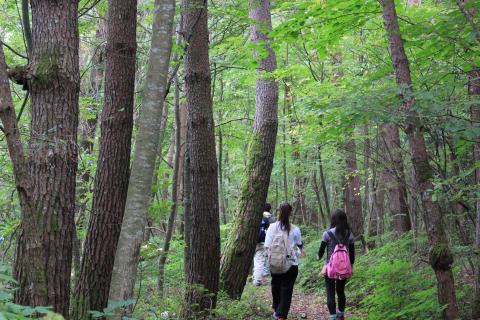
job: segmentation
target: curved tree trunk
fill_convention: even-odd
[[[398,23],[394,0],[382,0],[384,22],[388,37],[392,60],[397,82],[399,86],[401,99],[403,103],[402,110],[407,115],[405,131],[409,142],[413,166],[415,170],[415,179],[418,190],[422,197],[422,203],[424,211],[424,216],[430,247],[430,263],[436,274],[439,304],[447,306],[443,311],[443,318],[449,320],[458,319],[458,309],[456,301],[454,281],[452,269],[453,257],[444,227],[443,218],[439,205],[433,201],[431,192],[434,188],[432,181],[432,169],[429,162],[421,120],[414,109],[415,100],[413,93],[408,57],[406,55]]]
[[[269,55],[261,60],[258,70],[259,76],[256,85],[256,110],[253,135],[249,148],[249,161],[245,171],[248,175],[241,189],[241,194],[237,211],[234,220],[234,224],[227,241],[221,264],[221,286],[231,298],[240,298],[245,284],[253,257],[261,219],[262,209],[267,197],[273,163],[278,123],[277,115],[278,97],[278,86],[274,78],[267,74],[276,69],[276,59],[275,54],[269,43],[270,42],[263,30],[271,28],[270,4],[268,0],[249,0],[249,16],[255,23],[251,28],[251,42],[256,43],[263,43]]]
[[[175,9],[175,0],[155,0],[155,13],[152,30],[151,48],[147,73],[145,83],[142,109],[138,123],[138,131],[136,137],[135,149],[126,201],[125,213],[118,242],[109,295],[109,301],[124,301],[132,299],[138,266],[141,242],[144,238],[144,232],[146,224],[148,207],[151,200],[151,191],[159,143],[163,106],[165,96],[172,45],[173,20]],[[115,318],[120,318],[124,312],[129,312],[130,308],[117,312]]]
[[[77,20],[78,1],[57,1],[53,3],[44,1],[32,0],[32,43],[29,70],[31,79],[28,84],[31,95],[31,134],[29,158],[25,159],[10,98],[7,79],[1,70],[0,115],[4,124],[11,158],[13,163],[17,189],[19,194],[22,216],[14,269],[14,276],[18,282],[18,289],[15,293],[15,303],[32,306],[52,306],[54,311],[68,317],[72,253],[72,242],[74,233],[75,179],[77,167],[77,138],[79,83],[79,44]],[[0,57],[0,69],[5,69],[3,50]],[[57,21],[53,25],[48,21]]]
[[[107,34],[105,72],[104,107],[100,119],[101,130],[100,147],[97,165],[91,215],[83,252],[80,277],[75,289],[72,319],[88,319],[92,316],[87,312],[91,310],[102,311],[107,306],[109,290],[117,244],[120,233],[124,211],[128,185],[133,121],[135,78],[136,42],[136,0],[110,0],[107,18]]]
[[[218,289],[218,277],[220,254],[220,243],[217,166],[211,92],[211,76],[209,62],[209,42],[207,0],[183,0],[183,33],[188,44],[185,56],[185,93],[187,108],[187,118],[189,134],[189,146],[191,186],[191,223],[189,264],[187,268],[188,272],[186,279],[187,285],[183,312],[185,319],[193,316],[202,318],[208,317],[209,310],[216,307],[216,296]]]

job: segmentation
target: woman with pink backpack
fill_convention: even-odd
[[[330,320],[345,320],[344,316],[346,301],[345,292],[344,292],[347,279],[351,277],[352,273],[352,268],[355,258],[354,237],[349,226],[346,213],[341,209],[336,209],[333,213],[331,219],[331,228],[324,232],[318,254],[318,259],[321,260],[327,248],[327,262],[323,268],[322,273],[325,278],[327,298],[327,304],[330,315]],[[338,311],[337,313],[336,306],[335,291],[338,296]]]

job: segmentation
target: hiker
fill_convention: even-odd
[[[272,307],[274,311],[272,318],[280,320],[286,319],[288,315],[292,299],[293,289],[298,273],[298,254],[304,257],[303,244],[300,229],[296,226],[290,223],[289,219],[292,212],[292,207],[287,203],[282,203],[279,209],[278,221],[270,225],[266,235],[265,246],[268,251],[268,255],[270,270],[272,278],[271,283],[271,287],[273,299]]]
[[[272,216],[271,212],[271,206],[269,203],[265,203],[263,210],[263,213],[261,221],[257,243],[255,251],[254,261],[253,276],[253,284],[257,286],[262,285],[263,281],[263,277],[269,274],[265,271],[267,262],[266,255],[266,251],[264,245],[265,240],[267,231],[270,225],[270,220]]]
[[[321,260],[327,247],[327,263],[322,271],[324,275],[325,279],[327,298],[327,304],[331,320],[343,320],[345,311],[346,299],[344,290],[347,279],[351,276],[352,267],[355,260],[355,256],[354,237],[349,226],[346,213],[341,209],[336,209],[333,213],[331,219],[331,228],[323,233],[323,235],[317,258]],[[337,271],[330,269],[337,268],[346,270],[343,276]],[[338,307],[339,311],[337,312],[336,308],[335,291],[338,296]],[[343,253],[343,259],[335,260],[341,257]],[[337,257],[331,259],[332,255]]]

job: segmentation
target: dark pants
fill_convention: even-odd
[[[273,300],[272,308],[273,308],[275,312],[277,317],[282,318],[287,318],[291,303],[293,291],[294,284],[296,280],[298,273],[298,266],[292,266],[286,273],[282,274],[272,274],[272,278],[271,285]]]
[[[345,289],[346,280],[332,280],[325,276],[326,289],[327,297],[327,304],[329,311],[330,315],[336,315],[336,311],[335,290],[338,296],[338,307],[340,312],[344,312],[346,303],[345,293],[344,289]]]

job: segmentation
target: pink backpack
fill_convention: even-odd
[[[326,266],[326,274],[328,278],[336,280],[344,280],[350,278],[352,275],[352,266],[350,261],[348,247],[344,244],[339,241],[331,231],[327,231],[331,241],[334,241],[335,245],[335,248]],[[349,239],[350,234],[348,234],[346,239]]]

